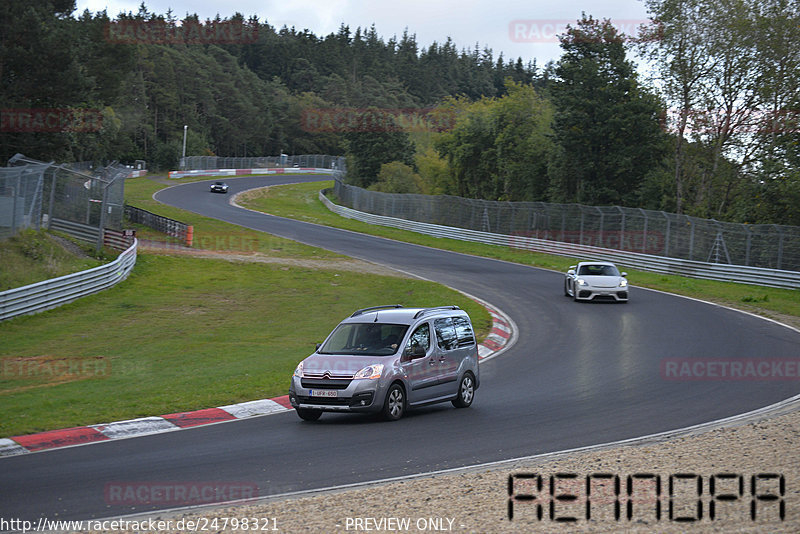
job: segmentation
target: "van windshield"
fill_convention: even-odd
[[[378,323],[350,323],[339,325],[319,350],[318,354],[384,356],[395,354],[399,348],[409,325]]]

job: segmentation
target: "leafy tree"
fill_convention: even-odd
[[[360,115],[358,125],[345,134],[347,153],[349,157],[348,166],[348,179],[353,183],[362,187],[367,187],[376,181],[382,164],[397,161],[413,167],[414,147],[410,141],[407,133],[401,129],[391,115],[387,115],[376,108],[370,108]]]
[[[638,191],[648,170],[659,163],[666,145],[658,120],[662,108],[657,98],[639,85],[634,65],[627,60],[623,38],[608,20],[600,21],[584,15],[575,27],[570,26],[560,42],[564,52],[555,69],[557,79],[552,83],[551,92],[555,108],[554,125],[555,152],[549,166],[551,181],[551,198],[556,201],[595,204],[635,204]]]
[[[507,78],[505,86],[508,95],[497,100],[494,112],[496,123],[496,134],[495,143],[498,161],[498,178],[502,183],[502,199],[514,201],[525,200],[545,200],[548,187],[548,176],[547,161],[552,150],[551,127],[553,116],[552,104],[546,99],[540,96],[532,86],[514,82]]]
[[[645,35],[642,48],[658,69],[659,80],[669,105],[676,109],[675,118],[666,124],[676,137],[673,166],[677,210],[717,217],[731,216],[744,220],[750,217],[743,205],[751,205],[753,191],[760,194],[775,184],[789,183],[796,173],[786,157],[785,119],[792,123],[792,109],[800,91],[800,8],[794,0],[765,0],[755,3],[738,0],[648,0],[647,5],[654,22]]]
[[[458,196],[489,199],[498,199],[502,193],[502,186],[497,178],[498,174],[497,150],[495,145],[496,133],[496,124],[492,111],[493,101],[487,98],[471,103],[465,98],[447,100],[444,107],[457,115],[456,125],[451,131],[443,134],[435,143],[437,151],[445,157],[453,174]]]
[[[415,173],[413,168],[401,162],[396,161],[381,165],[381,169],[378,175],[376,182],[369,186],[369,190],[405,194],[418,194],[422,192],[420,187],[421,179],[419,175]]]
[[[442,108],[458,118],[452,131],[441,134],[435,142],[436,149],[446,158],[452,173],[458,195],[495,200],[544,200],[548,186],[547,163],[552,144],[550,140],[553,110],[549,101],[539,95],[532,86],[514,82],[508,78],[505,84],[506,95],[500,98],[485,98],[473,103],[464,98],[447,100]]]
[[[457,193],[457,186],[454,181],[448,164],[446,160],[438,154],[434,147],[430,145],[421,150],[418,146],[415,158],[416,167],[419,171],[420,179],[420,192],[424,194],[436,195],[447,194],[453,195]]]

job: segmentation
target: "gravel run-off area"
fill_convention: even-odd
[[[800,532],[800,398],[785,402],[775,409],[728,421],[628,442],[530,458],[517,461],[360,486],[253,500],[232,505],[214,505],[127,517],[171,520],[173,525],[194,521],[221,527],[227,520],[229,533],[243,530],[231,528],[233,519],[257,518],[273,532],[300,533],[371,532],[432,532],[507,533],[547,532],[790,533]],[[573,481],[563,476],[556,479],[555,496],[576,496],[573,501],[549,499],[550,476],[577,475]],[[619,476],[620,486],[617,496],[613,478],[591,477],[591,498],[587,499],[586,480],[589,475]],[[655,492],[656,481],[635,475],[660,475],[660,496]],[[513,493],[513,519],[509,519],[509,488]],[[710,496],[711,477],[715,477],[715,499]],[[632,497],[628,497],[627,480],[633,480]],[[586,519],[587,500],[590,504],[591,519]],[[539,497],[537,501],[523,500],[524,495]],[[709,518],[712,500],[716,517]],[[615,517],[615,504],[620,506],[619,519]],[[541,475],[541,490],[537,485],[536,475]],[[698,480],[702,487],[702,496],[697,494]],[[570,523],[555,519],[574,517]],[[670,500],[670,477],[674,485]],[[755,494],[751,485],[756,476]],[[521,474],[535,475],[525,480]],[[515,477],[510,489],[509,476]],[[702,507],[702,519],[696,520]]]

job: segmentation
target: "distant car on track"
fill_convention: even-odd
[[[389,420],[400,419],[410,407],[449,401],[457,408],[470,407],[479,384],[478,349],[471,322],[467,313],[455,306],[427,308],[408,308],[395,305],[360,309],[342,321],[312,355],[301,361],[293,374],[289,391],[289,399],[301,420],[316,421],[324,411],[377,413]]]
[[[628,302],[629,296],[629,287],[625,272],[620,273],[614,263],[598,261],[594,262],[582,262],[570,267],[564,278],[564,295],[572,297],[574,301],[583,300],[610,300],[620,302]]]
[[[222,193],[224,194],[228,192],[228,186],[225,182],[217,181],[212,184],[210,188],[210,192],[218,193]]]

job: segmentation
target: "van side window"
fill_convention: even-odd
[[[413,345],[418,344],[427,352],[430,346],[430,328],[427,322],[417,328],[411,335],[407,346],[407,350],[410,350]]]
[[[471,345],[475,343],[475,340],[471,324],[468,318],[464,317],[454,317],[453,320],[458,340],[458,347],[463,347]]]
[[[457,348],[457,337],[452,318],[448,317],[434,320],[434,328],[439,347],[444,350],[451,350]]]

